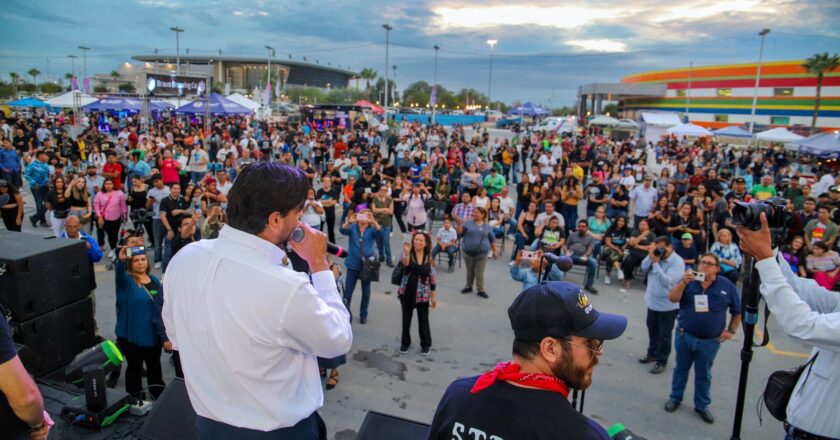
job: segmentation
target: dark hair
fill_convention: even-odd
[[[672,243],[669,236],[659,236],[654,240],[654,244],[658,245],[663,244],[667,247],[672,247]]]
[[[253,234],[257,234],[263,231],[267,224],[269,216],[274,212],[279,212],[281,216],[286,216],[291,210],[302,208],[309,186],[309,182],[302,170],[277,163],[267,162],[255,162],[246,167],[238,176],[229,193],[226,214],[229,225],[237,229]]]
[[[823,241],[818,241],[814,243],[813,242],[812,246],[815,247],[822,249],[825,253],[826,252],[829,250],[829,246]]]
[[[514,339],[512,347],[512,353],[517,356],[529,360],[533,359],[540,351],[540,341],[523,341],[516,339]]]

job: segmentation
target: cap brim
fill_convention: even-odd
[[[575,335],[591,339],[608,340],[616,339],[622,335],[626,329],[628,320],[625,316],[600,312],[596,320],[589,326],[575,333]]]

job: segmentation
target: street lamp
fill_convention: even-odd
[[[761,37],[759,57],[754,88],[754,93],[751,112],[749,132],[751,136],[753,135],[757,102],[757,97],[761,71],[761,67],[763,56],[763,52],[765,37],[770,31],[770,28],[766,28],[757,34]],[[752,144],[752,138],[751,141]]]
[[[268,53],[267,64],[267,68],[268,72],[266,89],[270,88],[271,78],[271,59],[274,55],[275,52],[273,47],[266,45],[265,48],[267,49]]]
[[[185,30],[176,26],[172,26],[174,27],[170,27],[170,30],[176,33],[176,73],[180,73],[180,53],[179,38],[179,34]]]
[[[383,24],[382,28],[386,30],[386,41],[385,64],[386,65],[385,72],[385,93],[384,100],[385,118],[387,122],[388,103],[389,83],[388,67],[389,69],[389,36],[390,32],[394,28],[389,24]]]
[[[75,59],[78,58],[76,55],[67,55],[67,57],[71,59],[71,72],[74,77],[76,76],[75,73]]]
[[[91,49],[88,47],[83,46],[79,46],[77,47],[83,51],[83,57],[84,73],[84,77],[87,77],[86,57],[86,52]]]
[[[491,101],[492,81],[493,57],[493,48],[497,45],[498,41],[494,39],[490,39],[485,42],[490,48],[490,60],[489,69],[488,92],[488,110],[492,99]]]
[[[435,49],[434,75],[434,83],[433,87],[432,92],[434,98],[433,102],[430,103],[432,107],[431,125],[434,126],[435,122],[436,111],[437,93],[437,83],[438,61],[438,55],[440,48],[439,44],[432,47]]]

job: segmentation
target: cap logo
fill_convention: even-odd
[[[582,310],[587,314],[591,313],[592,307],[587,296],[586,296],[581,289],[578,294],[578,299],[577,304]]]

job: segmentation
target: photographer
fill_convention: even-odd
[[[664,372],[671,349],[671,341],[674,324],[680,306],[669,301],[668,294],[674,284],[678,282],[685,272],[685,264],[681,257],[675,253],[669,237],[661,236],[656,239],[648,255],[642,262],[641,267],[644,272],[648,272],[648,280],[645,295],[645,300],[647,307],[647,314],[646,323],[649,335],[649,343],[646,356],[638,361],[643,364],[655,362],[651,370],[652,375]]]
[[[790,336],[814,346],[811,356],[815,358],[808,374],[803,373],[792,393],[787,408],[786,439],[813,439],[840,438],[840,379],[840,297],[840,293],[818,286],[814,281],[796,276],[781,255],[775,256],[771,246],[771,234],[765,214],[760,213],[761,228],[756,232],[740,225],[737,231],[741,239],[740,244],[742,250],[756,259],[755,267],[761,278],[760,291],[779,324]]]

